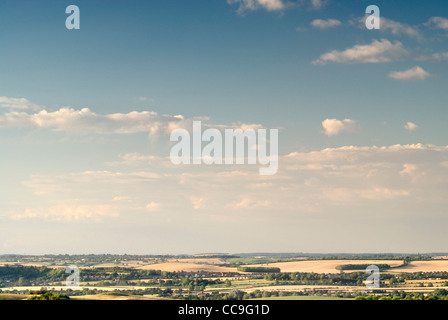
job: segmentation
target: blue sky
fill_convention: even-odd
[[[448,18],[447,1],[325,1],[321,0],[105,1],[3,1],[0,5],[0,38],[4,42],[0,51],[0,143],[3,149],[0,170],[4,182],[0,187],[0,253],[93,252],[188,253],[211,251],[304,251],[308,252],[445,251],[443,230],[438,227],[446,222],[447,153]],[[191,119],[207,117],[209,126],[259,125],[268,128],[279,128],[280,168],[276,177],[260,178],[252,167],[172,167],[169,162],[169,125],[177,122],[176,115],[182,115],[186,126]],[[363,24],[365,8],[374,3],[381,9],[381,30],[367,30]],[[81,10],[81,30],[65,29],[65,7],[75,3]],[[385,236],[373,245],[370,239],[379,231]],[[71,238],[56,245],[52,239],[64,235]],[[276,239],[266,240],[267,231]],[[308,243],[315,236],[319,241]]]

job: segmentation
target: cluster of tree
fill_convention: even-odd
[[[440,279],[447,279],[448,281],[448,272],[444,271],[440,271],[442,272],[426,272],[406,273],[401,273],[397,275],[397,279],[410,280],[419,280]]]
[[[69,296],[67,295],[51,292],[43,291],[45,290],[41,290],[36,292],[30,291],[29,294],[32,295],[34,295],[26,300],[70,300]]]
[[[167,289],[159,288],[148,288],[142,289],[126,290],[122,290],[106,291],[99,289],[90,289],[84,288],[81,290],[77,290],[75,291],[71,290],[67,290],[66,294],[67,292],[71,296],[75,296],[92,295],[96,294],[113,295],[118,296],[149,295],[156,295],[161,297],[165,297],[173,294],[173,290],[168,288]]]
[[[386,295],[360,295],[355,298],[355,300],[448,300],[448,290],[442,289],[437,289],[433,293],[429,295],[425,295],[424,293],[407,293],[403,291],[395,291],[390,294]]]
[[[265,276],[265,279],[271,281],[275,281],[275,284],[282,285],[334,285],[357,286],[362,286],[364,282],[368,276],[363,272],[354,272],[352,273],[329,274],[309,273],[285,273],[269,274]],[[384,273],[384,277],[382,279],[386,279],[391,276]]]
[[[336,268],[336,269],[341,271],[348,270],[365,270],[371,265],[369,264],[347,264],[345,265],[338,265]],[[391,268],[390,265],[386,264],[376,264],[380,271],[389,269]]]

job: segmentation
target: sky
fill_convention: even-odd
[[[155,254],[269,252],[359,253],[390,252],[448,252],[446,228],[448,221],[448,131],[448,2],[440,0],[377,1],[295,0],[109,0],[62,0],[22,1],[2,0],[0,4],[0,115],[0,254],[101,253]],[[170,134],[179,127],[191,131],[195,119],[208,128],[278,129],[279,165],[276,175],[260,176],[259,165],[174,165],[170,160]],[[80,29],[66,29],[66,7],[75,4],[80,9]],[[380,9],[380,29],[366,29],[366,6],[375,5]]]

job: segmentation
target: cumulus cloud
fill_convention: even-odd
[[[401,42],[397,41],[393,43],[386,39],[382,39],[380,40],[373,40],[371,44],[365,45],[356,45],[343,51],[334,50],[320,56],[320,58],[312,62],[314,64],[319,64],[323,65],[329,62],[342,63],[381,63],[390,62],[400,57],[408,54],[408,52],[403,46]]]
[[[422,37],[421,33],[417,27],[398,22],[384,17],[381,17],[381,31],[388,31],[394,35],[405,35],[409,37],[414,38],[421,39]]]
[[[328,0],[311,0],[311,4],[314,9],[321,9],[325,7],[328,3]]]
[[[439,62],[444,60],[448,60],[448,52],[437,52],[439,53],[435,53],[428,55],[422,55],[418,57],[417,56],[417,60],[424,61],[430,60],[431,61],[435,61]]]
[[[430,74],[420,67],[416,66],[412,68],[404,71],[400,71],[392,72],[389,75],[390,78],[398,80],[423,80],[431,76]]]
[[[346,132],[351,132],[355,130],[357,126],[357,125],[356,121],[349,119],[340,120],[334,119],[326,119],[322,122],[322,126],[324,129],[324,133],[328,136],[333,136],[345,131]]]
[[[381,16],[381,26],[379,30],[380,32],[384,32],[392,34],[398,36],[404,35],[416,39],[421,40],[423,37],[421,32],[417,26],[411,26],[407,24],[398,22]],[[370,15],[366,15],[360,18],[354,19],[350,21],[351,24],[356,26],[359,28],[364,30],[366,28],[365,25],[366,19]]]
[[[61,131],[86,134],[90,133],[105,134],[128,134],[142,132],[148,132],[151,136],[161,132],[169,132],[174,129],[183,125],[185,119],[181,116],[161,115],[155,112],[148,111],[124,113],[119,113],[103,115],[96,114],[87,108],[76,110],[72,108],[65,107],[55,111],[42,110],[36,113],[16,112],[15,111],[0,115],[0,128],[23,127],[27,127],[49,129],[56,131]]]
[[[405,126],[404,127],[406,130],[410,131],[414,131],[418,129],[418,125],[412,122],[407,122]]]
[[[287,9],[301,6],[305,5],[309,5],[312,9],[316,9],[316,10],[324,8],[327,4],[329,0],[301,0],[297,1],[279,0],[227,0],[228,5],[238,5],[237,13],[242,14],[247,11],[253,11],[263,9],[269,11],[279,11]]]
[[[412,177],[417,170],[419,168],[414,164],[409,164],[407,163],[403,165],[403,170],[402,170],[399,172],[401,176],[403,176],[408,175]]]
[[[248,10],[252,10],[265,9],[269,11],[276,11],[281,10],[285,8],[285,3],[281,0],[227,0],[227,3],[231,5],[234,4],[238,4],[239,6],[238,12],[241,13]]]
[[[193,121],[196,120],[202,121],[203,128],[232,129],[240,129],[244,130],[251,129],[257,130],[264,127],[260,124],[236,122],[228,125],[209,123],[209,117],[194,117],[188,119],[181,115],[170,115],[162,114],[152,111],[132,111],[128,113],[98,114],[92,111],[88,108],[76,109],[69,107],[63,107],[55,111],[49,111],[45,109],[41,109],[33,113],[32,106],[36,106],[25,99],[17,99],[5,98],[0,101],[0,107],[3,100],[4,107],[9,107],[13,109],[29,109],[19,111],[11,110],[0,115],[0,129],[19,128],[45,129],[60,132],[64,132],[81,135],[94,134],[124,134],[147,133],[151,139],[157,138],[159,134],[169,134],[174,130],[180,128],[191,130]]]
[[[27,110],[31,110],[36,111],[42,109],[39,105],[32,103],[28,100],[24,98],[13,98],[2,96],[0,98],[0,108],[18,109]]]
[[[440,17],[434,17],[430,18],[427,24],[434,27],[434,28],[441,29],[447,31],[448,31],[448,18]]]
[[[341,25],[341,23],[339,20],[335,19],[321,20],[323,19],[315,19],[310,23],[314,28],[323,29],[333,28]]]

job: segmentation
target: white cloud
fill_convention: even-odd
[[[279,0],[227,0],[228,5],[238,5],[237,13],[242,14],[247,11],[253,11],[263,9],[269,11],[281,11],[290,8],[298,7],[303,5],[308,4],[314,9],[320,9],[324,8],[327,4],[329,0],[301,0],[297,1]]]
[[[424,61],[428,60],[437,61],[439,62],[444,60],[448,60],[448,52],[439,52],[441,53],[436,53],[429,55],[424,55],[417,57],[417,60]]]
[[[270,11],[275,10],[280,10],[284,8],[284,4],[282,0],[257,0],[259,4],[265,8]]]
[[[190,200],[192,204],[194,209],[196,210],[203,209],[205,206],[205,199],[200,197],[191,197]]]
[[[415,176],[414,175],[418,168],[415,164],[409,164],[407,163],[403,165],[403,170],[402,170],[399,172],[401,176],[409,175],[410,177]]]
[[[142,132],[147,132],[151,135],[155,135],[161,132],[170,132],[171,130],[182,126],[185,122],[182,116],[161,115],[155,112],[147,111],[138,112],[134,111],[126,114],[120,113],[101,115],[97,114],[86,108],[80,110],[76,110],[72,108],[65,107],[56,111],[50,112],[46,110],[42,110],[37,113],[15,112],[11,112],[0,115],[0,128],[23,127],[28,127],[48,129],[56,131],[61,131],[84,134],[92,133],[103,134],[128,134]]]
[[[357,125],[356,121],[349,119],[340,120],[334,119],[326,119],[322,122],[322,126],[324,129],[324,133],[328,136],[333,136],[338,134],[343,131],[350,132],[355,130]]]
[[[412,68],[404,71],[391,72],[389,75],[390,78],[398,80],[423,80],[431,76],[430,74],[420,67],[416,66]]]
[[[123,196],[115,196],[112,200],[112,201],[117,202],[124,202],[122,201],[128,202],[132,200],[132,198],[131,197]]]
[[[232,205],[231,207],[235,209],[249,209],[247,210],[257,209],[261,207],[268,207],[272,204],[267,200],[261,201],[258,199],[255,200],[247,197],[244,197],[241,201]]]
[[[444,60],[448,60],[448,52],[443,52],[441,53],[436,53],[431,56],[434,58],[434,59],[439,61]]]
[[[83,135],[92,134],[124,134],[147,133],[153,139],[157,138],[159,134],[169,134],[174,130],[180,128],[191,130],[193,120],[201,120],[203,128],[231,129],[240,129],[244,130],[251,129],[257,130],[264,127],[260,124],[235,122],[227,125],[221,124],[208,123],[209,117],[196,117],[188,119],[181,115],[173,115],[159,114],[153,111],[132,111],[128,113],[117,113],[101,115],[94,112],[87,108],[78,110],[70,107],[64,107],[54,111],[49,111],[44,109],[34,113],[29,110],[20,112],[13,110],[6,113],[0,114],[0,129],[15,128],[22,128],[45,129],[60,132],[64,132]],[[18,110],[20,103],[27,101],[26,99],[15,99],[5,98],[0,101],[0,106],[2,101],[6,104],[10,105],[14,104]],[[34,105],[29,103],[30,106]]]
[[[333,19],[324,20],[320,19],[316,19],[311,22],[311,26],[312,26],[316,28],[323,29],[333,28],[341,25],[341,23],[339,20]]]
[[[111,205],[69,205],[64,204],[45,208],[37,208],[25,209],[24,213],[11,215],[11,219],[15,220],[32,219],[40,219],[52,221],[82,221],[87,220],[100,221],[104,217],[114,217],[118,216],[116,211]]]
[[[412,122],[407,122],[405,126],[404,127],[406,130],[410,131],[414,131],[418,129],[418,125]]]
[[[406,190],[397,190],[386,188],[375,187],[371,189],[369,189],[356,191],[359,197],[374,200],[392,199],[402,197],[406,197],[410,195],[410,192]]]
[[[160,209],[162,205],[161,203],[155,202],[151,202],[146,205],[146,209],[151,212],[160,210]]]
[[[68,219],[57,216],[53,207],[53,200],[66,194],[85,202],[93,200],[105,202],[117,195],[132,195],[132,205],[125,202],[111,202],[119,215],[118,219],[137,219],[141,222],[154,223],[155,218],[160,224],[168,218],[180,226],[195,221],[204,226],[219,221],[252,225],[258,220],[271,224],[275,221],[281,224],[304,221],[309,213],[318,213],[324,219],[358,217],[363,219],[374,213],[401,216],[409,208],[415,208],[412,214],[419,215],[420,207],[446,208],[447,203],[448,147],[418,144],[384,146],[348,146],[303,152],[296,152],[280,157],[278,174],[268,177],[259,175],[257,166],[243,165],[202,167],[192,166],[164,167],[165,157],[150,163],[142,161],[140,171],[126,172],[130,169],[135,170],[135,163],[128,169],[125,164],[116,172],[84,172],[60,175],[35,175],[30,182],[23,184],[32,190],[47,190],[47,195],[39,198],[37,207],[42,208],[36,215],[36,209],[26,214],[30,218],[37,215],[41,218],[64,221]],[[149,215],[148,211],[164,208],[164,215]],[[42,203],[48,201],[51,214],[47,218]],[[153,171],[158,172],[159,179],[153,179]],[[157,201],[148,204],[148,195]]]
[[[282,0],[227,0],[227,3],[231,5],[234,4],[238,4],[239,6],[238,12],[241,13],[248,10],[252,10],[265,9],[269,11],[276,11],[281,10],[285,8],[285,5]]]
[[[31,110],[36,111],[42,109],[41,107],[36,104],[32,103],[28,100],[24,98],[13,98],[2,96],[0,98],[0,108],[18,109],[27,110]]]
[[[423,37],[420,31],[417,26],[412,26],[402,23],[383,17],[381,17],[381,23],[379,31],[382,32],[387,32],[397,36],[405,35],[411,38],[414,38],[419,40],[423,38]],[[354,19],[350,21],[351,24],[357,26],[361,29],[365,30],[366,28],[365,24],[366,18],[370,15],[366,15],[358,19]]]
[[[422,39],[422,36],[420,32],[417,28],[417,27],[410,26],[406,24],[394,21],[390,19],[384,18],[386,17],[381,17],[381,31],[389,31],[394,35],[406,35],[412,38]]]
[[[432,26],[436,28],[448,31],[448,18],[440,17],[434,17],[430,18],[427,24]]]
[[[67,219],[53,214],[45,218],[45,212],[56,212],[53,202],[67,196],[83,204],[92,203],[109,203],[119,216],[110,218],[106,215],[95,216],[104,222],[93,227],[96,231],[90,239],[91,232],[84,233],[86,237],[94,242],[96,236],[107,240],[116,238],[116,231],[123,231],[123,235],[135,240],[140,239],[155,243],[174,230],[175,242],[184,239],[191,247],[191,241],[211,242],[210,248],[228,240],[228,230],[236,235],[235,249],[246,237],[256,238],[263,242],[267,233],[280,242],[274,242],[275,248],[285,243],[280,240],[300,242],[314,236],[318,233],[329,234],[322,245],[323,250],[333,241],[349,242],[355,238],[363,239],[362,234],[376,234],[379,229],[395,235],[385,241],[387,247],[397,235],[395,226],[407,221],[406,228],[418,233],[429,218],[442,227],[447,223],[446,209],[448,204],[448,147],[418,144],[384,146],[348,146],[296,152],[280,157],[278,174],[264,178],[258,174],[258,166],[243,165],[227,166],[188,166],[160,168],[167,159],[149,162],[141,161],[139,170],[123,165],[118,172],[77,172],[69,174],[40,174],[19,193],[25,195],[42,188],[38,180],[42,180],[52,191],[45,196],[29,197],[24,208],[34,208],[23,221],[10,221],[12,228],[4,228],[3,232],[17,232],[27,227],[34,228],[42,224],[45,236],[33,238],[44,241],[56,235],[55,230],[64,236],[69,230],[79,230],[75,223],[64,223]],[[162,204],[163,214],[148,211],[146,206],[151,200]],[[132,203],[110,201],[116,195],[121,196],[132,195]],[[36,219],[56,220],[58,224],[52,223],[47,226]],[[78,223],[87,227],[94,217],[86,218]],[[347,225],[362,231],[358,234],[348,233]],[[145,178],[155,171],[159,173],[160,179]],[[15,212],[26,212],[19,204],[13,206]],[[125,232],[131,224],[140,228]],[[26,233],[29,229],[17,235],[28,239]],[[334,230],[342,230],[335,237]],[[15,187],[10,194],[18,193]],[[437,237],[443,237],[443,229]],[[9,215],[11,211],[7,209],[5,213]],[[157,233],[153,238],[145,238]],[[347,238],[339,239],[347,233]],[[216,235],[223,237],[216,240]]]
[[[325,7],[327,5],[328,1],[326,0],[311,0],[311,4],[314,9],[321,9]]]
[[[397,58],[408,54],[407,50],[403,46],[401,42],[392,43],[386,39],[382,39],[379,41],[374,39],[371,44],[365,45],[355,45],[354,47],[341,51],[334,50],[325,54],[321,55],[319,59],[312,62],[314,64],[326,64],[327,62],[344,63],[381,63],[390,62]]]

